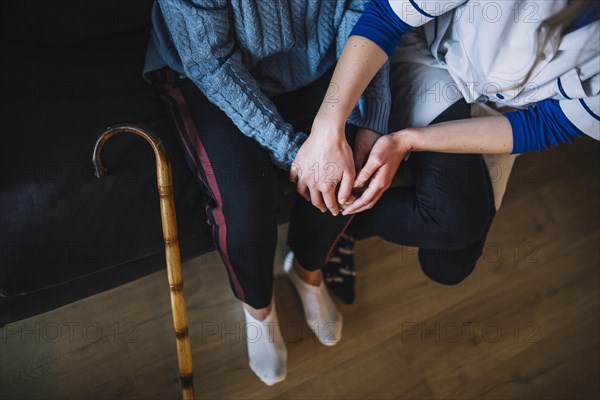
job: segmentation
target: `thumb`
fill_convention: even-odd
[[[356,179],[354,183],[354,187],[362,187],[381,166],[381,162],[379,162],[372,154],[367,160],[366,164],[362,168],[358,174]]]

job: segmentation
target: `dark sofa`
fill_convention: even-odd
[[[134,135],[121,135],[111,140],[104,149],[103,159],[110,172],[101,181],[93,176],[91,158],[95,138],[110,124],[129,121],[144,123],[165,141],[173,172],[175,199],[183,260],[212,250],[212,242],[201,201],[202,192],[185,162],[173,128],[154,90],[140,77],[150,28],[151,0],[91,0],[33,1],[0,1],[2,68],[0,176],[0,323],[4,324],[47,311],[127,282],[164,268],[164,253],[153,154],[146,142]],[[282,195],[283,219],[291,201]],[[282,194],[287,190],[282,182]]]

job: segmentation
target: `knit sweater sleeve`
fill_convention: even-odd
[[[307,136],[303,133],[295,132],[292,126],[284,121],[273,103],[262,91],[243,63],[241,53],[236,47],[230,31],[228,0],[159,0],[159,4],[177,52],[181,59],[185,75],[195,83],[208,99],[226,113],[243,134],[255,140],[270,153],[272,161],[278,166],[288,170],[297,152]]]
[[[386,62],[367,87],[347,121],[359,127],[370,129],[381,134],[387,134],[391,104],[391,98],[389,80],[389,62]],[[353,28],[362,14],[365,0],[351,0],[348,5],[344,13],[337,35],[337,57],[338,59],[348,38]],[[335,86],[331,89],[335,91]],[[329,95],[334,96],[333,92]]]

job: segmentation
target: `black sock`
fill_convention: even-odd
[[[354,261],[354,238],[347,235],[343,234],[335,246],[331,256],[327,263],[322,270],[325,282],[331,291],[346,304],[353,304],[355,297],[355,287],[356,273]]]

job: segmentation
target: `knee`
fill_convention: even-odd
[[[454,245],[461,246],[465,246],[475,244],[482,240],[486,234],[491,222],[492,215],[488,209],[484,209],[480,207],[476,207],[456,212],[455,219],[451,221],[447,221],[445,225],[446,231],[451,232],[454,238]]]
[[[419,249],[419,259],[422,270],[429,278],[439,283],[446,285],[456,285],[460,283],[468,277],[472,273],[481,254],[481,245],[474,245],[463,249],[451,250],[433,250]]]
[[[486,232],[495,213],[494,199],[483,161],[478,158],[452,155],[447,155],[447,160],[435,154],[435,160],[438,164],[429,167],[431,173],[427,174],[427,168],[423,168],[424,177],[420,178],[421,186],[417,192],[417,204],[422,214],[427,220],[431,227],[446,235],[451,235],[452,247],[465,247],[480,240]]]
[[[489,228],[495,212],[493,203],[488,199],[479,198],[475,199],[470,199],[462,196],[458,201],[449,201],[444,204],[429,208],[427,211],[427,217],[432,228],[432,232],[438,232],[439,236],[446,246],[458,248],[466,247],[482,240],[485,236]]]

